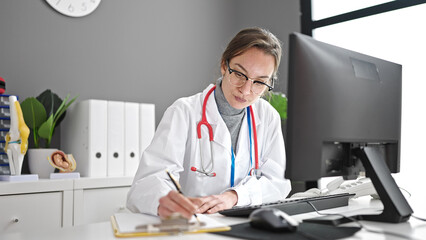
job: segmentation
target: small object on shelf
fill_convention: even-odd
[[[24,155],[26,154],[28,147],[28,138],[30,133],[29,129],[25,123],[22,112],[21,107],[18,101],[16,96],[9,96],[10,114],[10,128],[8,133],[6,134],[5,139],[6,140],[4,150],[7,153],[11,175],[20,175],[22,167]]]
[[[59,169],[60,173],[68,173],[73,172],[76,168],[76,162],[72,154],[66,154],[62,151],[58,150],[54,152],[53,152],[49,158],[48,156],[49,163],[55,168]]]
[[[76,168],[76,162],[72,154],[66,154],[62,151],[58,150],[54,152],[53,152],[49,158],[48,156],[49,163],[55,168],[59,169],[59,173],[50,173],[50,179],[73,179],[80,178],[80,173],[78,172],[73,172]]]

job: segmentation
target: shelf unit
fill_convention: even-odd
[[[31,229],[65,227],[73,226],[97,222],[108,221],[110,216],[117,212],[127,211],[125,206],[127,194],[133,180],[133,177],[108,177],[104,178],[86,178],[57,180],[41,179],[37,181],[29,182],[0,182],[0,211],[3,215],[0,219],[0,232],[17,232],[31,230]]]

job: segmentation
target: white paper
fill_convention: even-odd
[[[136,227],[141,225],[150,224],[157,224],[161,223],[161,219],[157,216],[150,215],[137,213],[115,213],[114,216],[116,220],[117,226],[120,233],[132,233],[137,232]],[[211,218],[204,214],[197,214],[198,218],[200,222],[205,223],[205,226],[199,228],[202,229],[209,229],[225,227],[228,225],[219,222]],[[196,222],[195,216],[191,218],[190,222]]]

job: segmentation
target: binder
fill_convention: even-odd
[[[107,101],[90,99],[91,100],[85,100],[72,105],[70,107],[67,111],[67,116],[61,125],[61,149],[68,154],[72,154],[76,160],[77,164],[76,172],[80,172],[81,177],[103,177],[107,176],[107,105]]]
[[[154,135],[155,129],[155,105],[153,104],[141,103],[140,106],[140,135],[139,133],[140,141],[140,156],[146,148],[151,142]]]
[[[142,151],[151,143],[155,130],[155,105],[153,104],[88,99],[77,103],[71,106],[67,111],[67,116],[61,126],[61,149],[68,154],[73,154],[77,163],[76,171],[80,172],[81,177],[131,176],[134,176],[137,170]]]
[[[124,176],[124,102],[112,101],[108,101],[107,120],[107,155],[107,176]]]
[[[154,231],[148,232],[139,228],[143,225],[152,224],[161,224],[161,219],[157,216],[155,216],[138,213],[115,213],[111,218],[111,222],[115,237],[130,237],[147,236],[151,236],[170,235],[177,234],[176,232],[158,231],[159,232]],[[209,216],[202,214],[198,214],[198,218],[203,224],[203,226],[196,227],[182,233],[198,233],[215,232],[228,231],[232,229],[227,225],[217,221]],[[189,223],[193,223],[197,220],[193,217]]]
[[[124,176],[134,176],[136,172],[139,165],[140,156],[139,151],[139,131],[140,133],[139,126],[139,104],[137,103],[125,102],[124,117],[125,124],[124,149]]]

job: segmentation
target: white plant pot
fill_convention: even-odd
[[[57,149],[47,148],[43,148],[39,149],[28,149],[28,162],[29,170],[31,174],[38,174],[39,178],[50,178],[50,173],[53,173],[55,169],[53,166],[51,166],[48,160],[53,152],[57,151]]]

